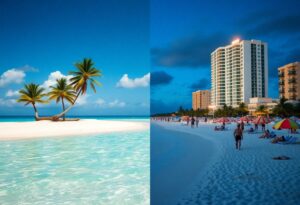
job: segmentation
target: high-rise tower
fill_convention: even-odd
[[[211,53],[211,83],[212,81],[211,90],[211,104],[216,107],[219,107],[225,104],[235,107],[241,102],[248,103],[250,98],[255,97],[267,97],[268,83],[268,59],[267,44],[258,40],[241,40],[238,39],[233,41],[230,46],[220,47]]]

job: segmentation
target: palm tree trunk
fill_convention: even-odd
[[[52,120],[57,120],[68,112],[74,105],[80,94],[82,90],[82,87],[78,92],[76,96],[76,97],[71,105],[66,109],[62,112],[56,115],[52,116]]]
[[[64,98],[62,96],[62,103],[63,111],[65,111]],[[65,121],[65,113],[63,116],[63,120]]]
[[[38,112],[34,103],[32,103],[34,109],[35,115],[35,119],[37,122],[39,118],[38,113]]]
[[[34,109],[35,115],[35,119],[36,121],[45,120],[52,120],[52,117],[39,117],[37,109],[34,103],[32,103]]]

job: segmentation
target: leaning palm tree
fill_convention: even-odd
[[[25,84],[25,88],[19,91],[20,95],[19,100],[18,98],[17,102],[24,102],[26,106],[27,105],[30,104],[33,106],[35,114],[35,117],[36,121],[43,119],[39,117],[38,112],[36,107],[36,103],[47,103],[48,101],[42,99],[42,98],[47,95],[44,92],[44,88],[41,88],[40,85],[31,83],[32,84]]]
[[[70,74],[74,76],[69,80],[71,80],[71,84],[76,92],[76,96],[70,106],[61,113],[57,115],[53,116],[53,120],[56,120],[66,114],[74,105],[79,96],[82,95],[86,94],[86,93],[89,83],[94,92],[96,92],[95,84],[100,86],[102,84],[93,78],[98,77],[102,75],[100,70],[96,69],[92,60],[88,58],[84,58],[82,62],[76,63],[75,66],[77,69],[77,71],[71,71]]]
[[[61,99],[63,111],[65,111],[65,104],[64,100],[66,100],[70,103],[72,104],[76,96],[76,92],[74,90],[72,86],[67,84],[67,79],[65,78],[61,78],[56,80],[56,85],[54,86],[50,86],[50,87],[52,90],[48,93],[49,99],[50,100],[56,100],[56,103],[59,103]],[[63,120],[65,120],[65,115],[63,115]]]

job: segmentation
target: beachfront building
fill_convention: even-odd
[[[264,98],[254,97],[256,98],[250,98],[247,107],[248,105],[248,110],[250,115],[255,115],[256,110],[262,105],[265,107],[268,113],[271,113],[273,108],[277,105],[279,100],[278,99]]]
[[[294,62],[296,63],[291,63],[278,68],[279,80],[279,94],[280,98],[285,98],[289,100],[296,100],[300,99],[300,62]]]
[[[192,106],[193,110],[203,109],[207,109],[210,103],[211,96],[210,94],[210,90],[199,90],[192,93]]]
[[[225,104],[229,106],[237,107],[242,102],[248,104],[250,98],[258,97],[261,98],[267,97],[268,83],[268,59],[267,44],[258,40],[240,40],[238,39],[233,41],[230,45],[218,48],[211,53],[211,106],[217,108],[222,106]]]

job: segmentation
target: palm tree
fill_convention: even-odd
[[[56,100],[56,103],[58,103],[61,99],[63,111],[65,111],[65,106],[64,99],[65,99],[70,103],[72,104],[76,96],[76,92],[74,90],[72,86],[67,84],[67,79],[65,78],[61,78],[56,80],[56,82],[57,82],[55,86],[50,86],[50,87],[52,90],[48,93],[49,99],[50,100]],[[65,120],[65,113],[63,116],[63,120]]]
[[[38,112],[36,107],[36,103],[47,103],[48,101],[42,99],[42,98],[47,95],[44,92],[44,88],[41,88],[40,85],[31,83],[32,84],[25,84],[25,88],[19,91],[20,95],[19,100],[18,98],[17,102],[23,102],[26,104],[24,105],[32,104],[33,108],[34,108],[35,116],[36,121],[39,120],[43,119],[39,117]]]
[[[74,105],[79,96],[82,95],[86,94],[86,93],[89,83],[94,92],[96,92],[95,84],[96,85],[100,86],[102,84],[93,78],[98,77],[102,75],[100,70],[96,69],[92,60],[88,58],[84,58],[82,62],[76,63],[75,66],[77,69],[77,71],[71,71],[70,74],[75,76],[70,79],[71,80],[71,84],[76,92],[76,96],[74,100],[68,108],[66,109],[61,113],[57,115],[53,116],[53,120],[56,120],[67,113]]]
[[[286,117],[287,115],[287,110],[286,106],[287,108],[286,103],[287,99],[283,98],[281,98],[278,104],[274,107],[272,111],[274,113],[272,114],[278,115],[282,117]]]
[[[244,102],[240,102],[242,103],[239,103],[239,105],[237,109],[238,115],[247,115],[248,113],[247,107],[246,106]]]
[[[264,105],[260,105],[258,108],[257,106],[256,113],[267,114],[268,112],[267,107]]]

